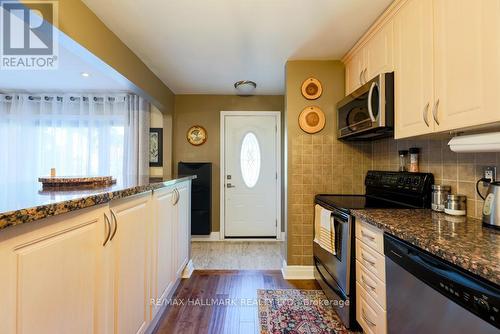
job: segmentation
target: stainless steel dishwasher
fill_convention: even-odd
[[[474,333],[479,334],[500,333],[500,291],[498,286],[473,276],[459,268],[409,244],[389,235],[384,236],[384,252],[386,256],[387,317],[388,333],[430,334],[435,333]]]

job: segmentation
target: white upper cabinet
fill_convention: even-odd
[[[435,78],[435,99],[433,107],[437,131],[450,130],[500,121],[500,0],[434,0],[434,46]]]
[[[353,55],[350,61],[346,65],[346,69],[345,73],[346,77],[346,95],[348,95],[358,88],[363,84],[364,60],[363,54],[362,50]]]
[[[370,40],[353,54],[347,64],[345,73],[346,77],[346,96],[382,72],[393,72],[393,23],[390,21],[374,34]]]
[[[431,113],[434,101],[433,72],[433,35],[432,31],[433,21],[433,0],[409,0],[401,9],[394,18],[394,52],[395,88],[395,138],[402,138],[434,132],[434,123]]]
[[[393,57],[393,21],[391,20],[384,25],[367,43],[364,48],[364,57],[365,67],[363,75],[365,83],[366,82],[372,79],[381,73],[392,72],[394,68]]]
[[[500,122],[500,0],[396,0],[362,39],[357,48],[345,57],[346,65],[346,93],[348,94],[365,82],[380,73],[395,70],[395,137],[399,139],[432,133],[450,131],[486,125]]]

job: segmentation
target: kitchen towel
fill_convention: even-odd
[[[332,212],[323,208],[319,205],[315,205],[315,237],[314,241],[318,244],[324,249],[328,252],[335,255],[335,231],[333,227],[333,223]]]

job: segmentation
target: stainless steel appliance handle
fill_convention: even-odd
[[[365,322],[370,326],[372,327],[376,327],[376,324],[367,318],[367,317],[364,312],[363,310],[362,313],[362,317]]]
[[[437,100],[434,107],[433,112],[433,116],[434,120],[438,126],[440,125],[437,115],[439,105],[440,101],[440,99],[437,99]]]
[[[373,116],[372,103],[373,91],[376,86],[377,86],[376,82],[373,82],[370,88],[368,96],[368,111],[371,121],[374,122],[376,121],[374,114]]]
[[[425,123],[427,126],[428,127],[430,126],[428,118],[428,113],[430,105],[430,102],[428,102],[424,108],[423,111],[423,119]]]
[[[112,211],[114,210],[110,210],[112,218],[112,220],[114,220],[115,227],[113,232],[109,240],[110,241],[112,241],[117,231],[117,229],[118,225],[116,216],[114,212]]]
[[[106,246],[106,245],[110,238],[111,230],[111,225],[109,219],[106,214],[105,212],[104,215],[104,219],[107,226],[107,234],[104,242],[103,243],[103,247]]]

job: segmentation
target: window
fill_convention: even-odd
[[[252,188],[255,186],[259,178],[261,165],[261,155],[259,143],[254,133],[250,132],[245,135],[241,145],[240,158],[240,164],[242,176],[243,180],[247,187]]]
[[[0,94],[0,148],[2,164],[0,164],[0,183],[35,182],[39,177],[48,175],[51,168],[56,168],[57,176],[112,176],[119,179],[130,174],[128,159],[134,147],[132,129],[131,95],[119,94],[102,96],[92,95],[65,95],[61,96],[49,95]],[[137,154],[131,157],[137,160]]]

